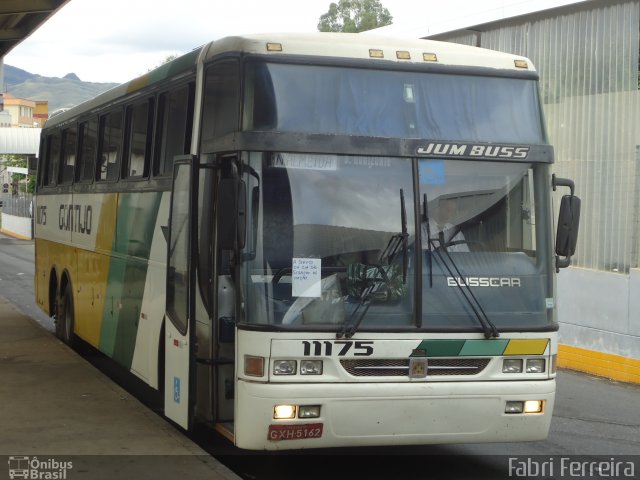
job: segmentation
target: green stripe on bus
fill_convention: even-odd
[[[161,192],[147,192],[143,193],[120,193],[116,226],[116,233],[113,244],[100,340],[100,350],[109,355],[121,365],[130,369],[134,353],[138,325],[146,280],[150,250],[161,198]]]
[[[503,354],[510,341],[509,339],[471,339],[467,340],[451,339],[434,339],[430,340],[425,340],[420,343],[417,348],[425,351],[427,357],[475,356],[498,356]]]
[[[202,48],[199,48],[184,55],[164,64],[148,73],[129,82],[126,86],[126,92],[131,93],[153,84],[158,83],[175,76],[187,70],[196,68],[197,60]]]
[[[460,356],[495,356],[502,355],[509,341],[508,339],[487,339],[485,340],[466,340],[465,344],[460,352]]]

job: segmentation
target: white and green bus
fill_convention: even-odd
[[[526,58],[461,45],[345,34],[231,36],[204,46],[145,75],[51,118],[42,131],[36,210],[36,301],[56,321],[56,334],[67,343],[82,338],[162,395],[164,415],[188,430],[196,421],[210,425],[244,449],[266,450],[353,446],[538,440],[547,437],[554,405],[558,324],[555,315],[554,277],[557,269],[569,264],[575,245],[579,204],[570,181],[552,177],[553,148],[547,143],[535,69]],[[557,185],[572,187],[562,200],[560,224],[554,244],[551,191]]]

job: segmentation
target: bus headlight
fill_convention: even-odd
[[[545,359],[541,358],[536,358],[534,359],[527,359],[526,364],[526,373],[545,373]]]
[[[322,375],[323,371],[323,364],[322,360],[302,360],[300,366],[300,375]]]
[[[525,402],[519,401],[506,401],[505,413],[510,414],[518,414],[523,413],[524,403]]]
[[[504,359],[503,364],[502,373],[521,373],[523,366],[523,359]]]
[[[297,405],[283,404],[281,405],[275,405],[273,417],[276,420],[287,420],[297,418],[303,419],[306,418],[316,418],[320,417],[321,409],[321,405]]]
[[[298,411],[298,418],[316,418],[320,417],[321,407],[320,405],[300,405]]]
[[[297,368],[297,362],[294,360],[274,360],[273,367],[273,375],[295,375]]]
[[[543,412],[544,400],[529,400],[525,401],[506,401],[505,412],[507,414],[523,414],[541,413]]]
[[[296,405],[275,405],[274,410],[273,419],[292,419],[296,417]]]
[[[545,403],[541,400],[530,400],[524,402],[524,413],[541,413],[543,409],[543,403]]]

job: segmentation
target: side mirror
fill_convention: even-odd
[[[246,185],[242,180],[236,179],[222,179],[218,186],[218,210],[216,227],[217,229],[217,240],[219,248],[225,250],[244,249],[246,232]]]
[[[556,186],[565,186],[570,188],[571,194],[562,197],[560,206],[557,229],[555,246],[556,260],[556,271],[558,272],[560,268],[567,268],[571,263],[571,257],[575,252],[577,241],[579,225],[581,203],[580,198],[573,194],[574,189],[574,185],[572,181],[567,179],[558,178],[553,175],[553,188],[555,192]]]

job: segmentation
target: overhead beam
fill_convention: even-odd
[[[28,30],[19,28],[12,29],[0,29],[0,42],[20,40],[26,37],[29,32]]]
[[[57,8],[62,3],[58,0],[2,0],[0,3],[0,15],[10,15],[28,13],[46,13],[51,12]]]

